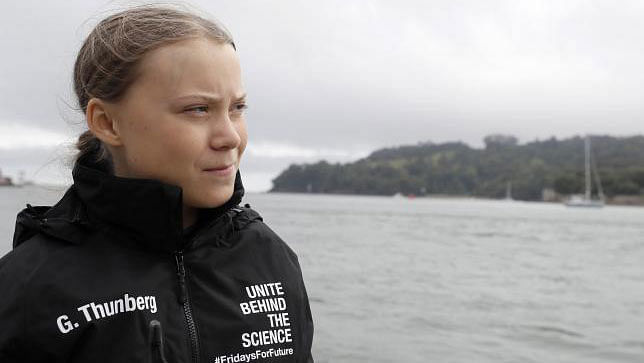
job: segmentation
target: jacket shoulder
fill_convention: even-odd
[[[3,278],[8,274],[23,280],[41,267],[42,264],[49,260],[52,254],[70,245],[57,239],[38,233],[25,240],[6,254],[0,260],[0,283],[4,281]]]
[[[287,242],[270,227],[266,223],[261,215],[255,210],[250,207],[247,203],[244,207],[240,207],[242,218],[249,220],[243,228],[245,232],[253,237],[255,242],[262,245],[283,250],[287,255],[297,263],[298,259],[297,255]]]
[[[0,290],[13,298],[24,295],[29,292],[32,281],[46,278],[58,265],[56,256],[67,247],[74,246],[42,234],[36,234],[19,245],[0,259]],[[41,273],[43,266],[47,266],[46,271]]]
[[[33,281],[40,280],[45,276],[39,272],[46,263],[51,260],[51,255],[64,245],[42,235],[35,235],[22,243],[0,259],[0,289],[5,297],[0,299],[0,343],[0,361],[5,361],[1,358],[10,357],[28,344],[26,337],[28,333],[25,322],[31,306],[32,296],[40,292],[33,285]]]

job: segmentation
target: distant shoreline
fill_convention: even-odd
[[[390,196],[377,194],[334,193],[328,193],[318,192],[314,193],[291,191],[265,191],[264,194],[289,194],[314,195],[337,196],[376,197],[398,199],[406,199],[410,200],[417,199],[465,199],[487,201],[499,201],[531,203],[564,204],[565,199],[555,200],[522,200],[514,199],[490,198],[479,196],[448,194],[426,194],[421,196],[411,195]],[[613,206],[629,206],[644,207],[644,197],[627,195],[619,195],[605,199],[606,205]]]
[[[64,189],[69,187],[69,185],[61,184],[55,184],[37,183],[29,182],[31,183],[17,184],[0,184],[0,190],[4,188],[8,189],[13,188],[23,188],[28,187],[45,188],[60,189]]]

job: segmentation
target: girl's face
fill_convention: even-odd
[[[128,177],[155,179],[182,187],[184,207],[216,207],[226,202],[232,196],[236,173],[247,142],[247,132],[243,112],[246,105],[239,60],[233,47],[228,44],[219,44],[204,37],[182,41],[156,49],[145,55],[139,66],[139,75],[119,102],[111,104],[110,110],[121,139],[121,145],[113,151],[116,175]]]

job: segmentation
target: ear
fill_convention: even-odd
[[[91,98],[88,103],[86,110],[86,119],[88,127],[97,138],[107,145],[116,146],[121,146],[122,142],[118,126],[118,121],[113,118],[108,111],[108,104],[101,100],[96,98]]]

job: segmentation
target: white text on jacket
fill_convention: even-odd
[[[265,313],[270,325],[270,329],[257,331],[245,332],[241,335],[243,348],[262,346],[262,345],[292,343],[292,336],[290,318],[287,310],[287,306],[284,289],[281,282],[266,283],[253,285],[245,287],[247,295],[251,300],[240,303],[241,312],[245,315]]]
[[[82,312],[86,322],[97,320],[112,316],[121,313],[139,310],[149,310],[152,314],[157,312],[156,296],[130,296],[126,293],[123,297],[101,303],[90,302],[77,308],[77,311]],[[60,315],[57,319],[57,325],[60,332],[65,334],[70,332],[81,325],[77,322],[73,322],[68,315]]]

